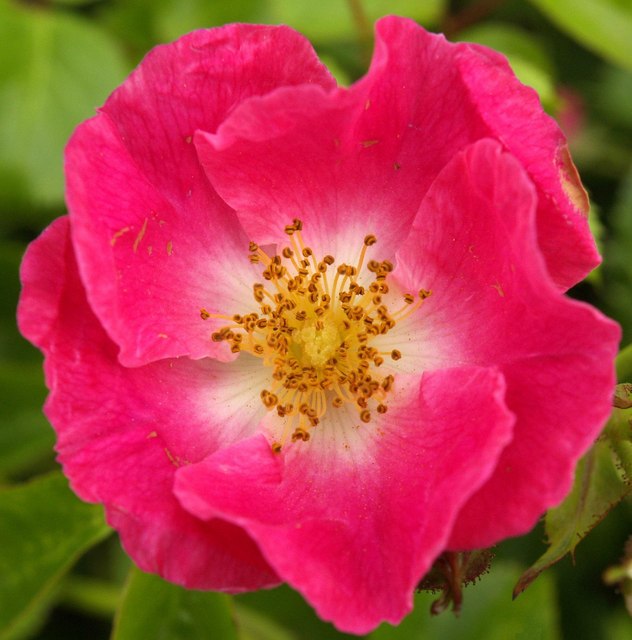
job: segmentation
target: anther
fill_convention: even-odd
[[[270,256],[254,242],[249,243],[250,261],[262,263],[262,281],[253,285],[253,296],[257,304],[256,313],[219,315],[200,308],[201,319],[224,317],[231,324],[211,334],[214,342],[226,341],[233,353],[244,351],[261,358],[270,369],[271,383],[279,396],[266,389],[261,392],[261,401],[268,410],[275,409],[278,416],[287,422],[278,441],[272,440],[270,447],[277,454],[288,439],[294,442],[309,440],[311,429],[317,426],[328,410],[338,409],[349,403],[358,407],[361,422],[371,422],[371,411],[383,414],[387,409],[385,395],[393,388],[394,376],[379,376],[378,369],[389,355],[394,361],[403,357],[397,349],[384,353],[370,345],[374,336],[387,333],[399,319],[421,307],[420,299],[411,308],[402,308],[391,314],[381,297],[390,290],[385,281],[394,267],[390,261],[365,260],[368,248],[377,243],[376,235],[366,234],[356,264],[336,264],[334,257],[327,254],[319,260],[298,234],[287,246],[279,248],[279,254]],[[302,230],[302,221],[296,219],[284,228],[287,235],[293,236]],[[363,272],[365,265],[374,276],[364,283],[358,274]],[[412,305],[416,297],[408,293],[404,297],[407,306]],[[422,289],[417,293],[423,301],[431,292]],[[332,283],[328,282],[328,266],[335,270]]]
[[[299,440],[303,441],[307,441],[310,439],[310,435],[304,428],[298,427],[292,434],[291,438],[292,442],[296,442]]]
[[[257,302],[262,302],[264,298],[264,287],[263,285],[259,283],[255,283],[253,286],[253,293],[254,297]]]

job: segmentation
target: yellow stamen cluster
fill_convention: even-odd
[[[310,430],[318,425],[329,408],[338,409],[349,403],[355,407],[362,422],[370,422],[373,410],[382,415],[387,411],[386,399],[394,384],[394,375],[380,375],[379,368],[389,356],[394,362],[403,356],[398,349],[383,353],[370,344],[374,337],[386,334],[421,305],[431,292],[422,289],[416,298],[410,294],[404,295],[404,306],[392,315],[381,298],[390,291],[387,279],[394,266],[388,261],[369,260],[365,266],[373,280],[365,287],[357,281],[363,267],[367,249],[377,242],[375,235],[365,236],[357,263],[353,265],[341,264],[336,267],[334,256],[326,255],[319,262],[310,248],[304,245],[301,235],[302,223],[297,219],[284,228],[291,241],[278,255],[269,256],[252,241],[249,247],[251,262],[264,265],[262,275],[267,284],[255,283],[252,288],[257,311],[242,315],[225,316],[200,309],[201,319],[224,318],[231,323],[212,334],[212,341],[227,341],[233,353],[246,352],[263,359],[263,364],[272,368],[270,386],[259,393],[264,406],[286,420],[282,435],[272,446],[277,452],[289,436],[293,442],[310,440]]]

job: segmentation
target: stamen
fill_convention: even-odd
[[[394,267],[390,261],[369,259],[364,270],[368,251],[378,240],[374,234],[365,235],[356,265],[340,264],[336,267],[334,256],[326,255],[319,260],[302,238],[302,221],[295,219],[284,228],[291,244],[280,249],[280,254],[270,256],[254,242],[249,243],[249,260],[262,265],[263,283],[254,283],[252,290],[256,311],[232,315],[212,313],[202,306],[200,316],[204,321],[212,318],[225,320],[227,324],[214,332],[210,338],[215,342],[226,342],[232,353],[245,352],[262,359],[263,365],[271,368],[269,386],[260,393],[262,404],[283,424],[270,446],[278,454],[287,442],[308,442],[329,411],[342,408],[346,404],[356,408],[361,422],[368,423],[387,412],[387,398],[394,388],[394,375],[380,375],[380,368],[388,355],[394,363],[404,356],[399,349],[383,353],[370,344],[373,338],[387,333],[422,305],[431,292],[421,288],[416,299],[410,292],[404,295],[404,306],[393,313],[389,312],[383,297],[389,290],[387,280]],[[326,273],[331,266],[336,270],[330,287]]]
[[[399,322],[411,315],[420,308],[425,300],[432,295],[432,290],[420,289],[418,293],[418,299],[416,303],[414,303],[415,299],[412,295],[408,293],[404,295],[405,306],[399,309],[399,310],[392,314],[393,319]]]

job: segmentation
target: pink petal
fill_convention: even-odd
[[[476,140],[494,136],[521,161],[539,191],[538,234],[548,266],[559,287],[566,288],[580,279],[600,261],[587,224],[584,193],[571,163],[561,130],[543,111],[534,92],[520,84],[501,59],[471,45],[449,43],[408,20],[389,16],[378,22],[375,54],[368,74],[347,91],[324,92],[319,86],[288,89],[242,102],[214,133],[198,133],[195,139],[201,162],[217,191],[236,210],[247,231],[261,242],[279,242],[278,220],[302,219],[317,253],[330,252],[338,258],[365,233],[376,233],[386,259],[404,237],[425,192],[454,154]],[[339,236],[335,246],[331,246],[330,236]]]
[[[538,206],[536,220],[538,241],[549,271],[555,283],[564,290],[580,281],[599,264],[600,260],[588,223],[589,200],[570,157],[565,137],[555,122],[543,113],[536,92],[518,82],[504,57],[485,47],[470,45],[469,50],[460,51],[457,59],[463,80],[468,89],[470,100],[486,124],[489,136],[497,138],[521,163],[538,189]]]
[[[251,535],[280,576],[309,600],[323,619],[332,620],[339,629],[359,634],[368,632],[384,619],[395,624],[412,608],[413,588],[443,547],[460,504],[491,474],[500,451],[510,438],[513,417],[503,405],[504,382],[494,369],[468,368],[427,373],[399,405],[375,423],[363,426],[357,441],[349,447],[312,446],[312,442],[293,445],[276,455],[262,435],[218,452],[199,463],[179,469],[174,490],[184,506],[201,519],[220,517],[239,525]]]
[[[385,99],[369,105],[365,91],[339,91],[328,93],[317,87],[306,86],[278,91],[263,97],[251,99],[237,107],[215,134],[200,132],[194,137],[200,160],[216,190],[237,212],[246,230],[260,243],[286,242],[282,227],[297,217],[303,220],[306,238],[317,255],[333,254],[339,262],[353,262],[358,253],[364,236],[371,232],[378,233],[380,256],[385,259],[393,256],[396,244],[404,237],[420,202],[421,188],[411,166],[408,171],[401,170],[396,161],[401,159],[400,142],[375,125],[373,113],[383,114]]]
[[[197,362],[186,359],[169,360],[129,370],[118,363],[116,346],[107,337],[87,305],[69,240],[68,219],[58,219],[30,247],[22,264],[23,291],[19,308],[20,329],[46,353],[47,383],[51,392],[44,411],[57,431],[59,459],[75,491],[85,500],[105,503],[109,523],[119,530],[125,548],[142,569],[159,573],[168,579],[187,586],[236,592],[278,584],[278,579],[249,536],[236,526],[217,519],[204,523],[184,511],[172,494],[173,479],[180,464],[199,461],[225,443],[249,436],[259,421],[260,401],[232,403],[232,407],[212,403],[217,394],[227,398],[226,389],[244,384],[244,375],[251,383],[253,372],[213,361]]]
[[[68,146],[66,158],[67,196],[79,265],[92,307],[113,340],[121,347],[120,361],[131,366],[157,359],[186,354],[196,358],[209,355],[228,359],[224,345],[210,344],[211,325],[200,322],[200,308],[214,305],[225,311],[247,296],[254,276],[247,262],[247,239],[233,213],[212,190],[200,168],[191,140],[196,129],[214,131],[229,111],[243,99],[289,85],[307,83],[331,87],[336,85],[305,39],[288,28],[231,25],[224,28],[192,33],[172,44],[155,48],[121,87],[110,97],[98,116],[80,126]]]
[[[397,244],[403,240],[424,194],[437,173],[458,149],[486,133],[479,119],[471,115],[466,122],[453,120],[452,111],[458,112],[463,95],[452,47],[441,38],[426,33],[412,22],[395,18],[379,23],[375,55],[368,75],[347,91],[324,92],[320,87],[291,88],[248,100],[237,107],[214,134],[199,132],[195,138],[200,160],[216,190],[237,212],[247,231],[260,242],[276,243],[284,237],[277,221],[301,217],[311,245],[319,254],[332,253],[339,259],[351,260],[344,252],[357,253],[357,246],[366,233],[377,233],[381,258],[391,258]],[[390,44],[383,35],[390,23],[394,28],[387,35],[401,40]]]
[[[188,201],[174,205],[168,202],[138,169],[137,163],[119,141],[113,124],[105,114],[82,125],[67,149],[68,201],[71,213],[73,240],[91,306],[112,338],[120,347],[120,359],[123,364],[134,366],[162,358],[186,354],[196,358],[211,355],[225,360],[230,358],[223,344],[213,343],[210,338],[212,331],[225,321],[201,321],[201,308],[216,314],[242,307],[251,297],[251,285],[259,274],[248,262],[248,241],[233,214],[208,188],[201,177],[190,180]]]
[[[420,131],[418,143],[435,167],[434,177],[449,158],[468,143],[483,137],[496,138],[518,159],[537,188],[539,198],[537,216],[538,239],[548,268],[555,282],[565,290],[585,277],[600,261],[587,221],[588,199],[568,153],[565,137],[553,119],[543,112],[536,92],[519,82],[503,56],[484,47],[464,43],[452,45],[440,35],[430,34],[411,21],[395,17],[387,17],[378,22],[376,52],[367,81],[380,70],[379,80],[374,81],[376,93],[405,89],[420,99],[409,126]]]
[[[487,546],[507,536],[527,532],[545,510],[559,502],[570,488],[575,462],[597,436],[609,414],[614,375],[612,366],[620,334],[618,326],[587,305],[561,296],[548,275],[537,243],[535,224],[535,190],[519,163],[495,141],[481,140],[456,156],[438,177],[426,196],[407,242],[398,253],[398,274],[405,288],[415,282],[434,292],[422,309],[421,323],[425,328],[425,340],[439,344],[446,363],[500,367],[507,382],[506,404],[517,417],[514,439],[502,455],[492,479],[463,507],[449,542],[451,548],[474,548]]]
[[[64,290],[64,280],[62,276],[66,270],[65,260],[68,249],[68,218],[64,216],[54,220],[38,239],[30,244],[20,267],[20,278],[22,286],[22,293],[19,300],[17,314],[18,327],[23,336],[40,348],[47,347],[51,340],[51,334],[55,332],[57,321],[59,304]],[[41,265],[46,265],[46,269],[42,269]]]

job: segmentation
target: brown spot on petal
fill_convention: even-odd
[[[179,467],[180,465],[178,460],[176,456],[175,456],[170,452],[168,448],[164,448],[164,450],[167,456],[170,461],[174,466]]]
[[[500,283],[496,282],[495,284],[491,285],[497,292],[500,297],[504,297],[505,295],[505,293]]]
[[[140,230],[135,239],[133,245],[133,249],[134,253],[136,253],[141,242],[146,232],[148,222],[148,218],[145,218],[142,225]]]
[[[558,160],[560,164],[560,180],[564,191],[572,203],[583,215],[587,217],[590,209],[590,203],[588,195],[582,184],[577,170],[572,160],[568,148],[565,144],[560,150]]]
[[[115,233],[112,237],[110,241],[111,246],[114,246],[119,238],[131,230],[129,226],[128,226],[121,229]]]

